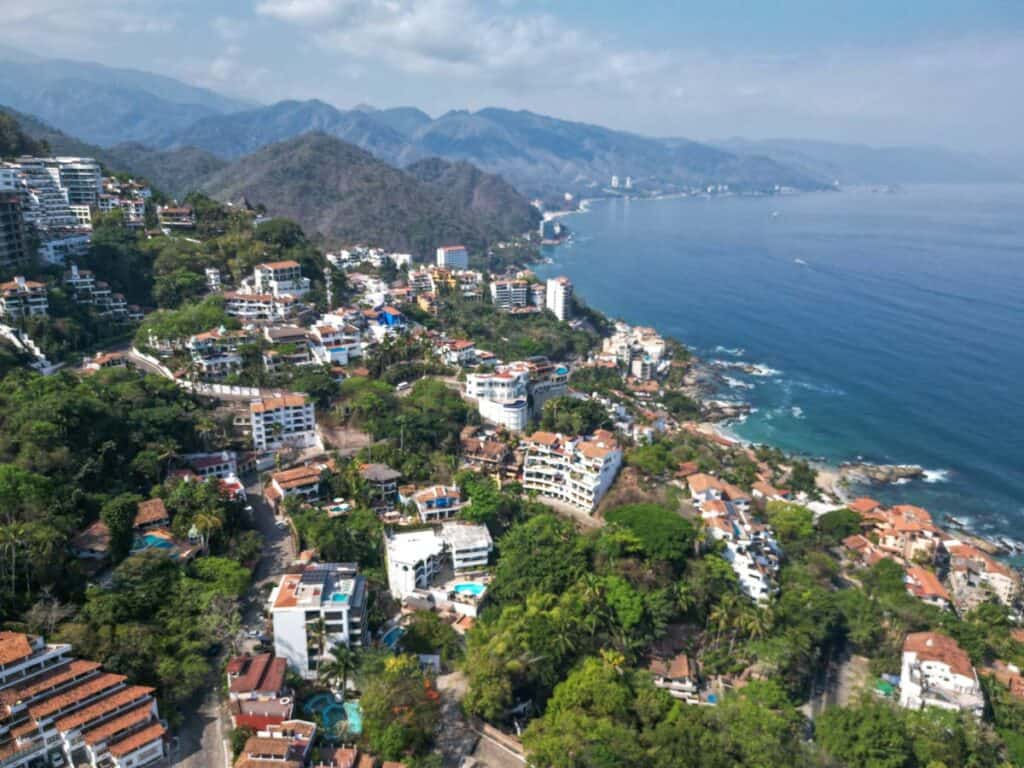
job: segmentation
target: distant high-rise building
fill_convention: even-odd
[[[436,252],[436,263],[438,267],[453,269],[468,269],[468,252],[465,246],[461,245],[451,245],[438,248]]]
[[[559,320],[566,321],[571,315],[573,285],[567,277],[562,276],[548,279],[546,293],[546,306]]]
[[[619,186],[619,177],[616,175],[612,175],[610,184],[612,189],[617,189]]]
[[[628,175],[625,180],[625,188],[628,190],[632,188],[632,178]]]

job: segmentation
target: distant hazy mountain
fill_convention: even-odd
[[[549,194],[567,191],[592,192],[608,185],[612,175],[631,176],[638,188],[670,190],[691,184],[726,183],[738,188],[765,189],[777,184],[809,189],[822,187],[822,180],[765,158],[740,157],[731,152],[690,141],[656,139],[586,124],[566,121],[527,112],[490,108],[476,112],[452,111],[434,120],[416,108],[377,110],[367,106],[344,112],[319,101],[290,101],[227,115],[208,116],[187,127],[167,134],[161,146],[196,146],[226,158],[236,158],[266,144],[316,130],[350,141],[392,164],[407,165],[427,157],[464,160],[506,179],[526,194]]]
[[[1023,177],[1019,168],[1012,170],[980,156],[935,148],[883,147],[793,139],[780,139],[753,141],[736,138],[715,143],[730,152],[762,155],[812,176],[839,182],[844,185],[873,184],[997,182],[1019,180]]]
[[[188,85],[174,79],[138,71],[108,67],[94,63],[41,58],[2,46],[0,50],[0,102],[38,117],[59,130],[73,133],[82,140],[105,146],[127,141],[138,141],[152,144],[169,132],[189,125],[206,116],[238,110],[250,105],[220,95],[209,90]]]
[[[159,145],[166,147],[194,146],[227,159],[234,159],[251,153],[264,146],[311,132],[321,132],[355,144],[390,162],[396,162],[407,142],[400,133],[373,119],[372,114],[359,110],[341,111],[319,100],[303,101],[283,101],[269,106],[229,114],[208,116],[180,130],[170,132],[160,139]]]
[[[224,201],[245,198],[253,204],[264,204],[271,213],[297,220],[309,233],[317,232],[330,242],[365,241],[426,256],[441,242],[460,241],[475,247],[525,231],[535,225],[537,213],[517,192],[503,182],[466,165],[421,167],[420,178],[388,165],[366,151],[325,133],[312,133],[264,147],[215,173],[202,184],[202,190]]]

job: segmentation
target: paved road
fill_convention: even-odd
[[[177,731],[178,742],[171,755],[171,765],[183,768],[216,768],[223,765],[230,766],[230,750],[227,740],[231,727],[227,710],[220,698],[219,681],[211,680],[205,696]],[[276,527],[272,509],[263,497],[258,481],[246,488],[254,526],[264,536],[264,547],[254,575],[253,586],[242,609],[244,625],[248,628],[262,628],[263,585],[274,581],[295,558],[295,550],[289,532]],[[242,648],[251,651],[257,641],[244,638]]]

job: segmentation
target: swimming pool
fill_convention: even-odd
[[[331,602],[337,603],[342,602],[347,602],[350,596],[346,593],[334,592],[330,598]]]
[[[389,649],[393,650],[395,649],[400,638],[401,638],[405,631],[402,627],[395,626],[388,630],[382,637],[382,641]]]
[[[346,720],[346,708],[336,700],[334,696],[328,693],[319,693],[310,698],[304,705],[304,711],[310,715],[319,715],[327,732],[331,734],[337,733],[337,725]]]
[[[486,585],[476,582],[467,582],[457,584],[453,587],[454,593],[462,595],[470,595],[476,597],[483,595],[486,590]]]
[[[362,732],[362,715],[360,703],[357,701],[346,701],[344,704],[344,709],[346,716],[346,730],[349,734],[359,736]]]

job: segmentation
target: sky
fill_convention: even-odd
[[[493,106],[522,109],[653,135],[702,139],[795,137],[885,145],[902,144],[942,146],[998,155],[1024,156],[1024,3],[1019,0],[662,0],[173,0],[102,0],[0,0],[0,43],[43,55],[153,71],[258,103],[317,97],[338,107],[415,105],[431,114]]]

